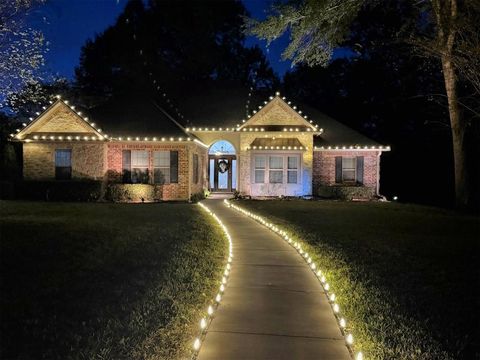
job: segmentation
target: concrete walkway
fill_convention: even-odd
[[[198,356],[199,360],[216,359],[326,359],[345,360],[351,358],[332,311],[317,279],[300,256],[281,238],[260,224],[233,209],[228,208],[219,200],[207,200],[205,204],[218,216],[228,229],[233,241],[233,263],[229,281],[219,308],[210,326]]]

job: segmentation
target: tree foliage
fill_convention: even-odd
[[[76,71],[76,76],[80,86],[89,92],[111,95],[129,88],[139,86],[145,88],[150,85],[153,77],[157,82],[155,87],[172,92],[181,92],[188,88],[188,84],[208,80],[239,80],[245,84],[252,84],[255,77],[257,86],[272,87],[277,80],[262,52],[259,48],[247,48],[244,44],[245,36],[242,31],[243,17],[248,14],[240,1],[234,0],[209,2],[209,7],[198,1],[150,1],[146,7],[142,0],[131,0],[115,24],[94,39],[86,43],[82,50],[80,64]]]
[[[26,19],[29,11],[45,1],[43,0],[8,0],[0,2],[0,93],[4,98],[0,100],[2,103],[8,95],[11,103],[16,101],[15,96],[16,91],[29,84],[35,84],[39,81],[35,71],[44,64],[45,40],[41,31],[34,29],[28,25]]]
[[[326,66],[330,63],[334,48],[347,45],[358,51],[368,53],[375,44],[369,44],[365,47],[350,41],[358,35],[353,27],[361,11],[372,12],[387,7],[397,8],[399,17],[405,22],[385,41],[393,44],[401,42],[407,46],[396,50],[413,54],[427,55],[436,61],[436,67],[432,79],[442,74],[444,87],[439,93],[447,98],[449,122],[453,146],[456,202],[458,208],[468,208],[479,206],[476,198],[480,192],[474,179],[478,171],[471,153],[476,151],[478,142],[475,138],[476,125],[464,118],[464,111],[470,112],[471,117],[479,117],[480,113],[476,110],[479,106],[479,48],[480,0],[463,1],[457,0],[424,0],[415,2],[400,0],[390,2],[359,0],[293,0],[285,3],[281,2],[272,8],[270,15],[263,21],[247,20],[247,31],[262,39],[272,41],[288,30],[290,37],[290,41],[283,55],[295,64],[303,63],[309,66],[319,65]],[[466,94],[469,101],[464,101],[459,97]],[[402,13],[403,9],[408,9],[408,16]]]

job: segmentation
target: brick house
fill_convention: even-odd
[[[277,93],[257,107],[247,118],[242,120],[245,109],[245,100],[232,101],[225,93],[221,93],[218,101],[206,94],[185,99],[184,106],[191,122],[185,122],[182,116],[172,116],[174,111],[142,96],[109,103],[89,111],[89,117],[60,96],[14,135],[11,140],[23,142],[23,178],[28,181],[49,180],[55,181],[92,180],[101,182],[118,191],[128,191],[128,200],[185,200],[207,189],[213,192],[234,192],[255,197],[282,196],[315,196],[345,198],[372,198],[379,194],[380,155],[390,150],[312,108],[304,106],[299,109]]]

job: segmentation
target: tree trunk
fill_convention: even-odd
[[[454,67],[450,60],[447,56],[443,56],[441,60],[448,103],[448,107],[451,127],[453,147],[455,190],[455,204],[458,209],[465,209],[472,205],[469,200],[470,196],[467,155],[466,130],[466,123],[461,115],[457,97],[457,80]]]

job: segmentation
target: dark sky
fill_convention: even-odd
[[[48,0],[47,4],[32,14],[32,25],[41,29],[50,45],[50,49],[46,56],[46,65],[44,70],[46,74],[52,74],[63,77],[73,78],[75,66],[78,64],[81,47],[88,38],[92,38],[95,34],[100,33],[114,22],[125,6],[127,0]],[[267,48],[265,42],[261,42],[251,36],[247,40],[247,45],[260,44],[274,69],[281,76],[291,67],[291,63],[287,61],[281,61],[281,52],[288,39],[285,37],[277,41]],[[256,18],[263,18],[271,0],[242,0],[250,13]]]

